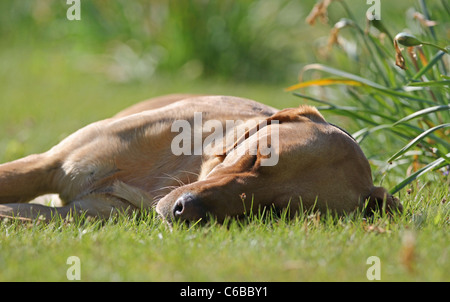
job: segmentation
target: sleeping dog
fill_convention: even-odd
[[[308,106],[279,110],[248,99],[225,96],[170,95],[141,102],[108,119],[93,123],[77,131],[46,152],[0,165],[0,216],[50,219],[52,215],[64,216],[78,212],[91,216],[106,218],[115,213],[154,208],[168,223],[174,220],[195,221],[213,215],[219,222],[228,217],[241,216],[246,210],[267,207],[283,209],[289,206],[291,213],[312,208],[325,212],[329,210],[338,214],[348,213],[358,209],[369,211],[378,207],[390,211],[401,211],[402,205],[383,188],[374,186],[368,161],[354,139],[344,130],[327,122],[314,107]],[[50,193],[58,193],[63,206],[53,207],[28,202],[39,196]]]

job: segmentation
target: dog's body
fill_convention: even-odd
[[[174,219],[195,220],[205,217],[209,213],[221,220],[227,216],[239,216],[247,209],[273,205],[280,209],[290,205],[295,210],[314,207],[323,211],[329,209],[338,213],[349,212],[361,207],[367,198],[372,205],[384,199],[391,209],[402,208],[383,188],[373,186],[370,168],[367,160],[357,144],[348,134],[336,127],[327,123],[315,108],[307,106],[279,111],[273,108],[247,99],[219,96],[170,95],[139,103],[121,112],[112,118],[90,124],[71,135],[47,152],[0,165],[0,216],[35,218],[40,215],[47,219],[56,214],[64,216],[71,211],[85,211],[87,215],[107,218],[116,210],[136,210],[157,206],[157,211],[169,221]],[[220,121],[225,126],[227,120],[240,120],[244,122],[230,129],[212,145],[207,145],[213,151],[196,155],[174,155],[171,145],[178,134],[171,129],[176,120],[184,120],[193,124],[195,112],[202,112],[203,121],[212,120]],[[259,149],[260,141],[263,137],[274,139],[270,131],[275,129],[279,137],[279,162],[273,166],[262,166],[261,162],[264,158]],[[56,208],[26,203],[42,194],[58,193],[64,202],[64,206]],[[246,152],[224,153],[225,149],[240,148],[246,142],[259,150],[254,156]],[[268,125],[256,127],[256,133],[246,132],[245,137],[237,138],[235,134],[262,121],[269,121]],[[202,133],[200,137],[203,144],[209,133]]]

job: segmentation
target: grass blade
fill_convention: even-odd
[[[418,117],[432,113],[445,110],[450,110],[450,105],[438,105],[440,106],[435,106],[423,109],[413,113],[401,119],[394,124],[395,125],[406,122]]]
[[[392,124],[383,124],[375,127],[369,128],[365,128],[358,131],[353,134],[353,137],[359,142],[357,143],[361,143],[364,138],[368,135],[376,131],[378,131],[384,129],[391,129],[392,128]]]
[[[374,82],[359,76],[340,70],[321,64],[310,64],[308,65],[307,65],[302,69],[301,74],[302,74],[306,71],[313,69],[314,70],[319,70],[338,76],[355,81],[368,86],[374,88],[382,90],[387,88]]]
[[[446,52],[440,51],[429,61],[429,63],[419,70],[412,78],[413,81],[418,79],[432,67],[440,60],[445,53]]]
[[[285,89],[285,91],[291,91],[296,90],[302,88],[313,86],[326,86],[339,84],[343,84],[353,86],[359,86],[363,85],[360,82],[352,80],[342,79],[328,78],[324,78],[326,79],[313,80],[305,82],[302,82],[291,86]]]
[[[446,124],[439,125],[437,126],[432,128],[425,131],[410,142],[388,159],[388,163],[396,159],[418,143],[420,141],[426,137],[429,134],[436,130],[446,127],[450,127],[450,122]]]
[[[309,64],[302,69],[301,74],[309,70],[318,70],[322,71],[344,78],[344,79],[353,81],[372,88],[389,95],[397,97],[405,98],[411,100],[420,102],[426,104],[435,105],[435,103],[426,99],[418,97],[414,95],[404,92],[388,88],[379,84],[359,76],[321,64]],[[290,87],[297,86],[294,85]]]
[[[436,86],[444,88],[448,88],[449,87],[444,87],[450,85],[450,80],[442,80],[440,81],[434,81],[418,82],[414,82],[410,83],[405,87],[412,87],[410,86],[419,87],[427,87]]]
[[[444,162],[445,162],[444,158],[439,158],[412,174],[408,177],[389,190],[390,194],[394,194],[410,183],[414,180],[423,175],[434,168],[438,167]],[[450,152],[445,156],[450,156]]]

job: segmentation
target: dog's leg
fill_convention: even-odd
[[[73,202],[66,206],[60,207],[53,207],[36,204],[24,203],[13,203],[0,205],[0,218],[8,218],[30,220],[41,219],[39,220],[50,221],[52,217],[59,216],[65,219],[69,214],[74,215],[79,215],[89,217],[94,217],[102,219],[108,219],[111,215],[119,213],[124,213],[128,211],[137,209],[134,206],[124,202],[120,199],[115,197],[103,194],[91,194]]]
[[[121,199],[109,194],[95,193],[83,197],[74,201],[63,207],[53,207],[36,204],[24,203],[13,203],[0,205],[0,218],[12,218],[30,220],[41,219],[45,221],[50,221],[52,217],[59,216],[65,219],[69,214],[74,215],[79,215],[89,217],[94,217],[102,219],[108,219],[112,214],[123,213],[132,210],[136,210],[137,208]]]
[[[69,204],[69,207],[76,209],[79,213],[83,212],[87,216],[92,216],[104,219],[106,219],[115,214],[154,208],[154,204],[153,197],[146,192],[136,187],[135,188],[117,180],[112,186],[102,189],[106,192],[94,192],[81,197]]]
[[[0,205],[0,218],[5,218],[30,219],[42,219],[48,222],[52,217],[57,216],[66,217],[67,215],[73,208],[69,206],[59,207],[51,207],[37,204],[19,203],[12,203],[10,204]]]
[[[21,159],[0,165],[0,204],[11,203],[20,203],[29,201],[36,197],[53,191],[54,178],[60,167],[57,157],[53,157],[46,153],[31,155]]]

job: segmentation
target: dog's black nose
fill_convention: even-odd
[[[185,193],[178,198],[174,204],[172,211],[173,211],[173,218],[184,221],[192,221],[197,220],[205,216],[204,211],[201,206],[198,198],[194,194],[190,193]]]

